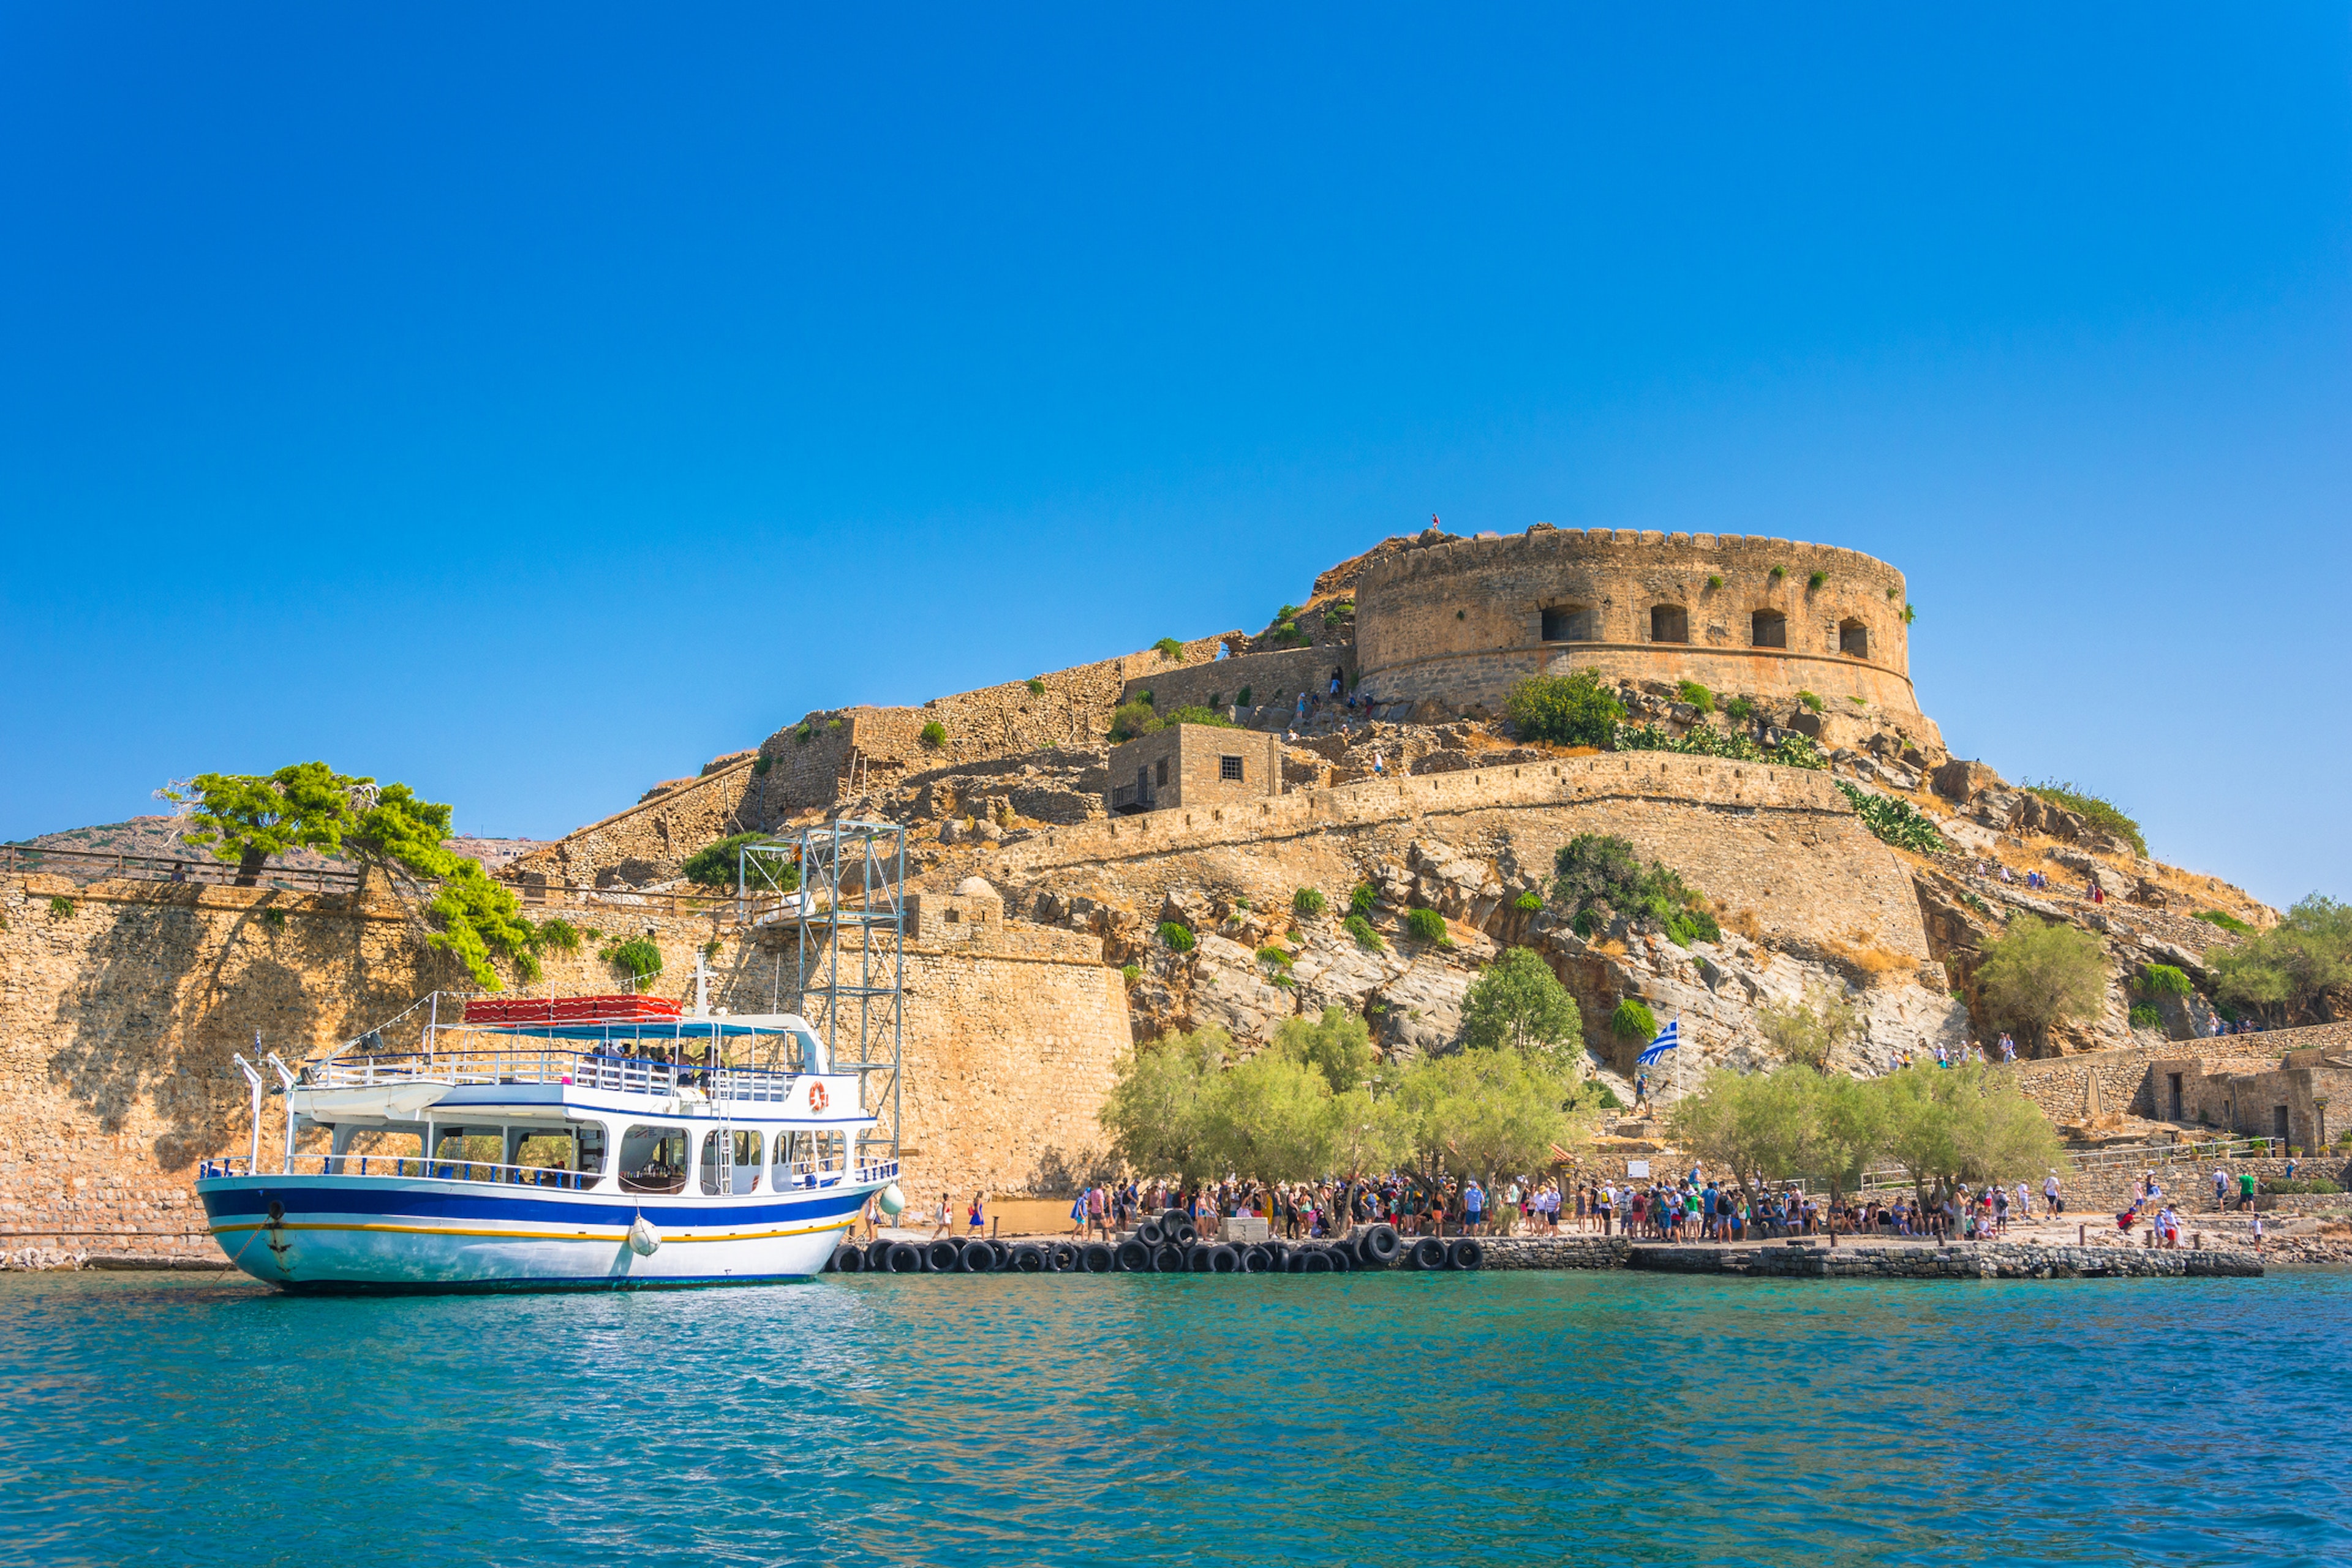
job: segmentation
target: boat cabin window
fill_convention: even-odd
[[[820,1176],[833,1176],[844,1169],[845,1159],[845,1137],[841,1132],[800,1131],[778,1133],[773,1141],[774,1165],[771,1186],[777,1190],[818,1184]]]
[[[674,1193],[681,1191],[685,1184],[688,1155],[688,1134],[683,1128],[641,1125],[630,1125],[622,1136],[619,1159],[622,1190],[644,1193]]]
[[[737,1131],[723,1134],[716,1130],[704,1134],[699,1173],[699,1190],[708,1195],[725,1192],[740,1195],[756,1191],[761,1163],[761,1136],[757,1131]],[[730,1178],[722,1184],[722,1173]]]

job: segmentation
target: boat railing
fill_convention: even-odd
[[[671,1096],[690,1089],[715,1100],[777,1104],[791,1100],[801,1075],[778,1069],[703,1066],[647,1058],[546,1047],[525,1048],[483,1048],[341,1057],[305,1065],[305,1078],[315,1087],[332,1089],[387,1087],[411,1083],[461,1085],[563,1085],[618,1092]]]
[[[583,1191],[594,1188],[602,1179],[600,1173],[411,1155],[347,1153],[343,1154],[298,1154],[275,1174],[427,1179]],[[820,1159],[768,1167],[771,1192],[835,1186],[845,1179],[860,1184],[895,1180],[900,1173],[898,1161],[870,1162],[847,1171]],[[198,1179],[262,1173],[247,1156],[223,1156],[198,1162]],[[686,1180],[680,1175],[677,1186],[662,1190],[683,1191]]]
[[[602,1179],[600,1173],[458,1159],[401,1155],[348,1153],[342,1154],[298,1154],[271,1174],[426,1179],[583,1191],[593,1189]],[[260,1173],[247,1158],[232,1156],[199,1162],[198,1178]]]

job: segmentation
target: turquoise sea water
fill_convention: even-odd
[[[839,1279],[794,1287],[629,1296],[313,1300],[184,1277],[0,1275],[0,1561],[53,1563],[2339,1563],[2352,1560],[2352,1273],[2312,1270],[2252,1281],[1858,1285],[1583,1274]]]

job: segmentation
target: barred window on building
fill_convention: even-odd
[[[1244,758],[1237,755],[1220,755],[1220,780],[1237,782],[1244,781]]]

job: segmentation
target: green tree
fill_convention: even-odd
[[[1223,1030],[1211,1027],[1189,1033],[1172,1032],[1139,1047],[1115,1064],[1113,1088],[1097,1115],[1114,1156],[1137,1171],[1174,1173],[1190,1182],[1211,1175],[1214,1162],[1203,1103],[1216,1083],[1232,1042]]]
[[[1465,1043],[1474,1048],[1514,1048],[1536,1058],[1555,1074],[1566,1074],[1582,1043],[1580,1018],[1576,1004],[1545,961],[1530,948],[1512,947],[1500,955],[1469,987],[1463,1008]]]
[[[1678,1146],[1688,1148],[1708,1162],[1727,1167],[1744,1186],[1759,1176],[1769,1183],[1808,1173],[1820,1154],[1818,1076],[1804,1068],[1790,1066],[1768,1074],[1741,1075],[1721,1068],[1711,1070],[1697,1090],[1680,1099],[1666,1115],[1671,1135]]]
[[[1622,999],[1612,1014],[1611,1031],[1617,1037],[1645,1043],[1655,1037],[1658,1027],[1654,1013],[1642,999],[1629,996]]]
[[[1506,711],[1518,738],[1570,746],[1609,746],[1626,710],[1614,691],[1602,683],[1600,670],[1593,668],[1562,677],[1537,676],[1519,682],[1507,696]]]
[[[451,806],[424,800],[404,783],[378,786],[372,777],[339,774],[320,761],[289,765],[268,775],[203,774],[164,795],[191,807],[188,840],[239,865],[238,884],[256,885],[269,856],[299,847],[355,861],[425,903],[425,913],[435,925],[427,945],[452,953],[486,991],[503,988],[492,961],[505,958],[526,981],[538,978],[537,931],[521,915],[512,890],[490,880],[478,861],[443,847],[451,831]]]
[[[1365,1019],[1337,1005],[1327,1005],[1313,1023],[1299,1016],[1284,1020],[1276,1028],[1272,1047],[1319,1074],[1336,1095],[1362,1088],[1377,1057]]]
[[[2294,905],[2278,925],[2212,953],[2208,962],[2217,995],[2240,1007],[2254,1010],[2273,1026],[2322,1020],[2316,1006],[2325,992],[2352,984],[2352,906],[2315,893]]]
[[[2107,976],[2105,950],[2096,936],[2066,923],[2046,924],[2029,914],[2020,913],[1988,949],[1975,976],[1980,995],[1999,1025],[2022,1032],[2038,1050],[2053,1024],[2096,1016],[2104,1000]]]
[[[1582,1104],[1556,1077],[1517,1051],[1468,1049],[1450,1056],[1422,1058],[1402,1076],[1394,1092],[1406,1141],[1423,1181],[1433,1184],[1447,1172],[1477,1176],[1491,1186],[1499,1175],[1536,1171],[1550,1163],[1553,1148],[1572,1139]]]
[[[1860,1010],[1842,995],[1810,989],[1801,1003],[1768,1005],[1758,1011],[1758,1025],[1769,1043],[1788,1061],[1827,1074],[1830,1059],[1837,1047],[1859,1031],[1862,1024]]]
[[[1971,1062],[1947,1067],[1915,1066],[1870,1082],[1884,1107],[1885,1152],[1905,1169],[1923,1202],[1932,1184],[1949,1191],[1960,1182],[2004,1181],[2051,1168],[2061,1152],[2056,1133],[2036,1105],[2015,1089],[2013,1070]]]

